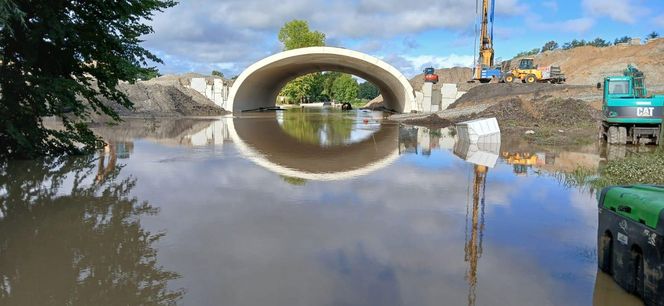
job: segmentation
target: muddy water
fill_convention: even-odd
[[[0,305],[130,305],[153,304],[213,305],[640,305],[639,301],[624,292],[596,269],[596,240],[597,210],[593,190],[573,184],[557,173],[581,166],[595,170],[608,156],[595,146],[558,149],[534,148],[505,136],[500,146],[470,148],[454,143],[454,129],[429,129],[384,123],[381,113],[295,112],[247,115],[240,118],[161,120],[130,120],[118,128],[96,127],[111,144],[97,156],[10,163],[3,168],[0,184]]]

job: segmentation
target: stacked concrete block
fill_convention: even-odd
[[[422,89],[423,96],[422,105],[422,111],[426,113],[431,111],[432,101],[432,99],[433,83],[431,83],[427,82],[423,84]]]
[[[454,103],[458,97],[458,93],[457,85],[455,84],[443,84],[441,90],[441,110],[447,109],[448,108],[450,104]]]
[[[209,81],[205,78],[192,78],[188,87],[198,92],[203,95],[210,100],[214,102],[217,106],[225,107],[225,103],[228,99],[229,90],[227,85],[225,85],[222,79],[213,79]]]
[[[219,79],[214,79],[213,84],[213,101],[218,105],[223,107],[224,101],[226,100],[224,96],[225,96],[225,88],[223,82],[223,80]]]
[[[424,96],[423,92],[419,91],[417,91],[415,92],[416,110],[419,111],[423,111],[423,102]]]
[[[432,89],[432,94],[431,98],[432,102],[431,111],[432,113],[440,111],[441,109],[442,96],[440,91],[433,91]]]
[[[190,82],[190,88],[204,95],[207,87],[207,82],[205,78],[192,78]]]

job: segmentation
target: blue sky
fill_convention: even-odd
[[[277,35],[279,28],[286,22],[293,19],[303,19],[309,21],[311,28],[326,33],[328,45],[343,47],[365,52],[389,62],[408,76],[416,74],[425,66],[433,65],[438,68],[457,66],[470,66],[473,60],[475,40],[474,27],[476,22],[475,1],[467,0],[410,1],[396,0],[282,0],[280,4],[267,0],[181,0],[179,5],[155,16],[152,23],[155,33],[146,37],[145,45],[164,60],[166,64],[159,67],[163,73],[180,73],[191,72],[208,73],[213,69],[220,70],[227,75],[236,75],[253,62],[280,51]],[[664,0],[496,0],[495,43],[496,57],[508,59],[518,52],[540,47],[549,40],[557,40],[560,44],[573,39],[592,39],[599,37],[609,40],[624,36],[643,37],[654,30],[664,36]]]

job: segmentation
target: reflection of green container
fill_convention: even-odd
[[[603,190],[599,197],[598,257],[598,265],[601,270],[611,275],[616,282],[626,290],[642,298],[646,305],[653,305],[664,306],[664,186],[641,186],[609,187]]]

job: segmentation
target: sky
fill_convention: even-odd
[[[404,1],[400,0],[269,0],[181,0],[178,5],[154,16],[150,23],[155,32],[145,37],[144,46],[160,57],[165,64],[157,66],[162,73],[178,73],[195,72],[208,74],[213,70],[220,70],[227,76],[237,75],[254,62],[281,51],[282,47],[277,38],[278,31],[287,21],[301,19],[309,22],[311,29],[326,33],[327,45],[351,49],[367,53],[388,62],[409,77],[419,73],[425,67],[447,68],[457,66],[472,66],[476,41],[475,27],[477,23],[476,4],[473,0]],[[575,39],[592,39],[599,37],[612,41],[616,38],[626,36],[645,38],[647,34],[654,31],[664,36],[664,0],[496,0],[496,7],[494,47],[497,59],[509,59],[519,52],[542,47],[547,41],[554,40],[560,44]]]

